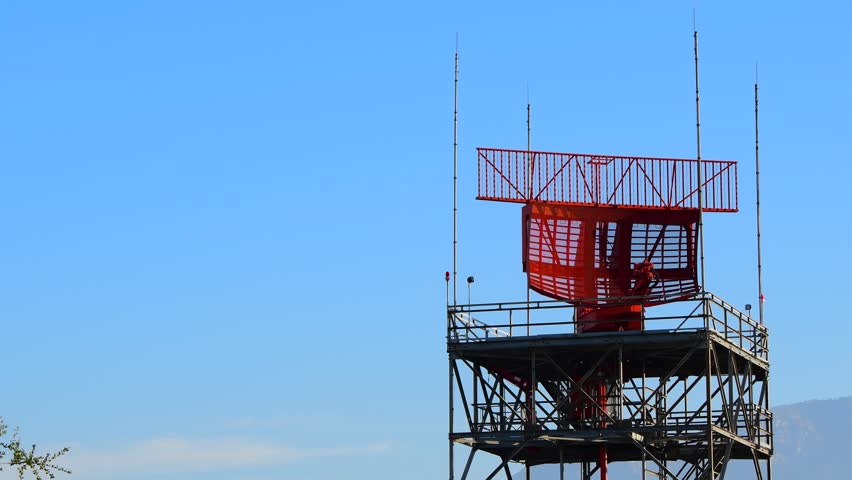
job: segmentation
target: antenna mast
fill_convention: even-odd
[[[698,41],[698,33],[696,29],[694,19],[694,48],[695,70],[696,104],[696,131],[697,153],[697,171],[698,193],[698,208],[699,212],[698,225],[699,241],[700,263],[700,287],[702,292],[705,291],[704,241],[703,220],[703,188],[701,150],[700,108],[699,83]]]
[[[530,152],[531,150],[531,107],[529,97],[529,89],[527,89],[527,151]],[[530,183],[530,197],[532,192],[532,186]]]
[[[757,233],[757,255],[758,267],[759,319],[760,323],[764,324],[764,297],[762,283],[761,239],[760,204],[760,190],[759,147],[758,124],[758,84],[757,63],[755,66],[755,83],[754,87],[755,103],[755,157],[756,179],[756,211]]]
[[[528,168],[527,166],[529,180],[529,184],[527,197],[528,201],[532,200],[533,193],[532,178],[532,167],[531,140],[531,107],[529,97],[529,85],[527,85],[527,144]],[[530,327],[531,313],[530,309],[531,301],[531,291],[528,283],[527,288],[527,332],[529,335]],[[527,478],[529,478],[529,472],[527,472]]]
[[[454,64],[454,118],[453,141],[453,280],[453,305],[457,304],[457,230],[458,208],[458,81],[459,73],[458,64],[459,60],[458,47],[458,35],[456,38],[456,48]]]
[[[530,120],[531,110],[529,98],[529,88],[527,85],[527,179],[527,191],[526,193],[527,201],[531,201],[533,194],[533,181],[532,177],[533,173],[533,168],[531,150],[531,124]]]

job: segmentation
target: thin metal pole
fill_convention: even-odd
[[[529,190],[527,197],[528,202],[532,200],[532,194],[533,190],[532,185],[532,165],[531,142],[531,107],[529,99],[529,89],[527,86],[527,145],[528,169],[530,173]],[[529,280],[527,283],[526,295],[527,299],[527,336],[530,336],[531,306],[531,290],[529,287]]]
[[[758,80],[757,63],[755,69],[755,155],[756,177],[756,210],[757,232],[758,285],[759,293],[759,318],[760,324],[764,324],[764,306],[765,298],[763,293],[762,282],[761,240],[760,203],[759,137],[758,122]],[[766,466],[767,480],[772,480],[772,459],[770,456],[766,461]],[[765,379],[766,402],[767,408],[769,405],[769,374],[768,370]],[[753,377],[750,381],[749,393],[751,398],[753,386]],[[771,424],[770,432],[774,431]],[[751,400],[749,404],[753,404]]]
[[[684,413],[687,415],[689,414],[688,404],[689,394],[688,396],[687,380],[685,377],[683,380],[684,395],[683,396]]]
[[[768,369],[766,373],[765,384],[765,398],[767,411],[770,405],[770,379],[771,375]],[[774,448],[774,418],[770,418],[769,421],[770,441],[773,448]],[[772,457],[767,458],[767,480],[772,480]]]
[[[698,39],[698,33],[694,26],[694,52],[695,74],[696,102],[696,131],[697,153],[697,171],[698,193],[698,204],[699,216],[698,220],[699,240],[700,262],[700,285],[701,291],[705,291],[704,239],[703,222],[703,188],[702,171],[701,148],[700,107],[699,82]]]
[[[462,475],[461,480],[466,480],[475,454],[477,451],[477,447],[472,447]]]
[[[772,480],[772,468],[771,470],[772,462],[772,458],[770,457],[766,460],[767,464],[767,480]]]
[[[765,380],[765,407],[768,411],[770,404],[770,379],[771,375],[769,370],[767,370]],[[774,449],[774,419],[770,417],[768,428],[769,426],[770,437],[769,439],[773,449]],[[766,460],[767,468],[767,480],[772,480],[772,458],[771,456]]]
[[[709,476],[705,477],[711,480],[715,480],[715,469],[714,446],[713,427],[711,379],[712,381],[712,345],[708,329],[707,333],[707,339],[706,368],[707,374],[705,383],[706,385],[706,394],[707,430],[708,456]]]
[[[505,403],[506,393],[505,381],[501,380],[499,385],[500,385],[500,399],[500,431],[503,432],[508,429],[506,417],[506,409],[503,403]]]
[[[645,419],[646,415],[645,406],[647,405],[648,401],[646,397],[647,394],[646,389],[646,368],[645,361],[643,358],[641,367],[642,369],[642,376],[640,400],[640,409],[644,410],[640,412],[641,418],[642,426],[646,425],[650,422],[650,418]],[[647,443],[642,451],[642,480],[646,480],[646,453]],[[645,442],[644,438],[642,442]]]
[[[669,379],[665,378],[660,387],[657,400],[658,404],[657,406],[658,422],[661,417],[666,422],[669,414],[667,407],[668,386],[667,383]],[[658,472],[658,477],[664,479],[667,468],[667,458],[664,454],[660,460]]]
[[[735,367],[732,373],[731,370],[731,365],[735,365],[731,359],[733,355],[729,350],[728,371],[728,395],[727,400],[729,428],[733,431],[737,431],[735,412],[734,389],[734,383],[739,381],[739,375]],[[735,380],[730,379],[733,374]],[[723,402],[725,401],[724,395],[722,398]],[[720,381],[721,383],[721,371],[720,373]],[[721,393],[721,387],[720,389],[720,395]]]
[[[449,364],[449,433],[448,437],[449,443],[449,458],[448,462],[449,474],[449,480],[454,480],[454,443],[452,437],[454,429],[453,423],[454,413],[454,388],[453,383],[454,379],[453,366],[453,359],[450,355]]]
[[[532,167],[531,144],[531,106],[529,102],[529,94],[527,91],[527,163],[528,183],[527,200],[528,202],[532,200],[533,193],[532,176]]]
[[[457,304],[457,265],[458,209],[458,85],[459,71],[458,66],[459,62],[458,45],[458,34],[456,37],[456,44],[454,76],[454,119],[453,142],[453,304]]]
[[[456,49],[454,57],[454,110],[453,143],[453,273],[452,277],[453,285],[453,305],[457,304],[457,243],[458,197],[458,77],[458,33],[456,36]],[[453,433],[454,405],[454,391],[453,382],[454,378],[453,369],[453,360],[450,356],[449,363],[449,453],[448,463],[449,475],[449,480],[454,480],[454,445],[452,437]]]
[[[530,420],[529,424],[531,428],[531,432],[534,432],[537,426],[536,403],[536,398],[535,394],[537,389],[536,364],[536,351],[534,348],[531,352],[531,377],[528,395]]]
[[[762,284],[762,268],[761,245],[760,197],[760,179],[759,156],[758,113],[758,93],[757,70],[757,64],[755,67],[755,83],[754,87],[755,101],[755,157],[756,179],[756,216],[757,238],[757,253],[758,283],[759,297],[758,301],[759,309],[759,320],[762,325],[764,322],[764,296]]]
[[[624,392],[623,353],[623,344],[619,344],[618,361],[618,372],[619,376],[618,389],[618,404],[617,402],[618,414],[615,419],[622,420],[624,417]]]
[[[698,222],[700,265],[700,288],[702,292],[706,292],[703,217],[703,188],[701,148],[699,68],[698,43],[698,33],[694,22],[694,50],[696,109],[697,180],[698,186],[698,205],[699,215]],[[707,376],[705,381],[706,385],[707,417],[707,439],[709,476],[709,480],[715,480],[715,469],[712,408],[711,373],[711,341],[709,335],[709,325],[707,300],[705,297],[702,301],[702,310],[707,338],[707,349],[706,360]]]
[[[477,365],[473,375],[473,415],[473,423],[472,427],[474,438],[475,440],[478,436],[479,414],[479,382],[482,381],[482,372]],[[483,392],[487,397],[487,393],[483,386]]]

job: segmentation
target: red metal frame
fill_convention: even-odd
[[[528,275],[528,288],[544,295],[574,304],[574,324],[576,333],[644,330],[645,307],[688,298],[699,292],[696,256],[701,212],[734,212],[738,211],[737,164],[731,161],[636,157],[478,148],[478,199],[522,203],[523,269]],[[601,428],[607,428],[607,392],[612,382],[601,380],[590,382],[584,391],[572,393],[572,401],[581,403],[576,415],[597,419]],[[529,411],[534,413],[534,382],[498,370],[495,375],[507,379],[526,394]],[[608,480],[608,454],[606,445],[600,445],[597,460],[601,480]],[[599,369],[600,378],[612,377]]]
[[[523,266],[528,275],[529,288],[549,297],[577,304],[577,331],[642,330],[645,307],[687,297],[699,291],[696,256],[699,218],[699,190],[702,194],[701,210],[708,212],[734,212],[738,210],[737,163],[732,161],[639,157],[478,148],[478,199],[525,204],[522,214],[523,242]]]
[[[541,202],[555,204],[582,206],[638,207],[650,209],[698,210],[698,160],[684,159],[546,152],[487,148],[478,148],[478,199],[520,203]],[[702,160],[703,210],[707,212],[734,212],[738,211],[737,180],[737,165],[735,161],[715,160]]]
[[[698,291],[695,259],[698,212],[686,210],[664,211],[657,209],[571,206],[531,202],[522,209],[523,239],[523,269],[528,275],[529,287],[543,295],[586,306],[591,310],[600,305],[629,304],[648,306],[692,295]],[[609,312],[624,320],[633,316],[638,323],[642,311],[629,308]],[[597,330],[608,330],[605,316],[598,312]],[[627,330],[639,330],[641,324],[632,322],[620,325]]]

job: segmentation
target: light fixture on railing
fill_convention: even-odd
[[[468,278],[467,276],[468,294],[468,305],[470,311],[471,297],[471,284],[475,282],[475,280],[473,276],[469,276]]]
[[[745,307],[746,312],[749,317],[750,318],[751,318],[750,311],[751,313],[752,305],[750,304],[746,304]]]

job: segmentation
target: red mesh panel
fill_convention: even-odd
[[[524,269],[528,274],[529,287],[546,296],[575,302],[582,299],[607,299],[588,303],[602,304],[623,302],[622,297],[642,297],[641,303],[650,304],[691,294],[698,290],[695,265],[696,238],[694,234],[698,216],[696,211],[660,211],[640,209],[605,207],[576,207],[531,203],[523,208],[524,254]]]
[[[478,199],[523,203],[538,202],[553,204],[581,206],[638,207],[669,210],[698,210],[699,162],[693,159],[680,159],[546,152],[484,148],[478,148]],[[703,208],[704,212],[733,212],[738,210],[736,161],[706,160],[700,161]]]

